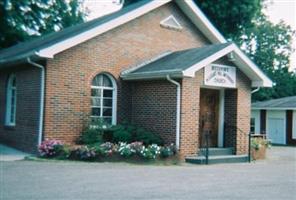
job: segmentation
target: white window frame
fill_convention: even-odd
[[[99,86],[95,86],[91,85],[91,89],[109,90],[112,90],[112,116],[111,123],[112,125],[116,125],[117,121],[117,84],[114,78],[110,75],[106,73],[99,73],[101,74],[97,74],[93,79],[97,77],[97,76],[104,75],[108,77],[112,84],[112,87]],[[101,92],[100,96],[101,100],[100,104],[101,106],[101,110],[100,117],[103,117],[103,92]],[[96,107],[91,105],[91,111],[92,113],[92,108]],[[92,116],[91,114],[91,118],[94,118],[98,116]],[[93,98],[92,96],[91,98]]]
[[[14,74],[10,74],[7,82],[6,95],[6,108],[5,125],[8,126],[15,126],[16,122],[16,114],[17,90],[16,75]],[[13,93],[14,95],[14,102],[12,102],[12,101]],[[15,86],[13,86],[13,82],[15,78]],[[14,90],[14,93],[13,92]]]

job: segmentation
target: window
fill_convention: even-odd
[[[106,122],[110,124],[116,124],[116,103],[117,89],[115,80],[110,75],[106,74],[99,74],[93,79],[91,89],[91,117],[93,120],[102,119]]]
[[[5,124],[9,126],[13,126],[15,125],[16,109],[16,94],[17,90],[16,83],[16,78],[15,74],[11,74],[9,77],[7,85],[6,100],[6,113]]]
[[[250,130],[251,134],[254,134],[255,132],[255,118],[251,118],[250,123]]]

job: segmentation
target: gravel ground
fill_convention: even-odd
[[[205,166],[198,165],[184,164],[177,166],[164,166],[136,165],[121,163],[92,163],[61,161],[47,161],[49,162],[26,161],[0,162],[0,199],[3,200],[63,200],[86,200],[91,199],[102,200],[139,199],[144,200],[149,199],[162,199],[171,200],[176,199],[180,200],[185,199],[211,199],[240,200],[246,199],[259,200],[296,200],[296,147],[272,147],[268,153],[268,159],[251,163],[227,164],[221,164]]]

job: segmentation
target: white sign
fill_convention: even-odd
[[[230,67],[230,66],[211,64],[213,65],[206,66],[204,72],[204,84],[208,86],[226,87],[235,88],[236,86],[236,68],[234,67]]]

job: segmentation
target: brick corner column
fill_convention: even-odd
[[[180,146],[180,154],[182,158],[189,155],[196,155],[198,150],[199,142],[199,115],[199,104],[200,86],[198,77],[194,78],[184,78],[182,82],[181,101],[181,123]]]

